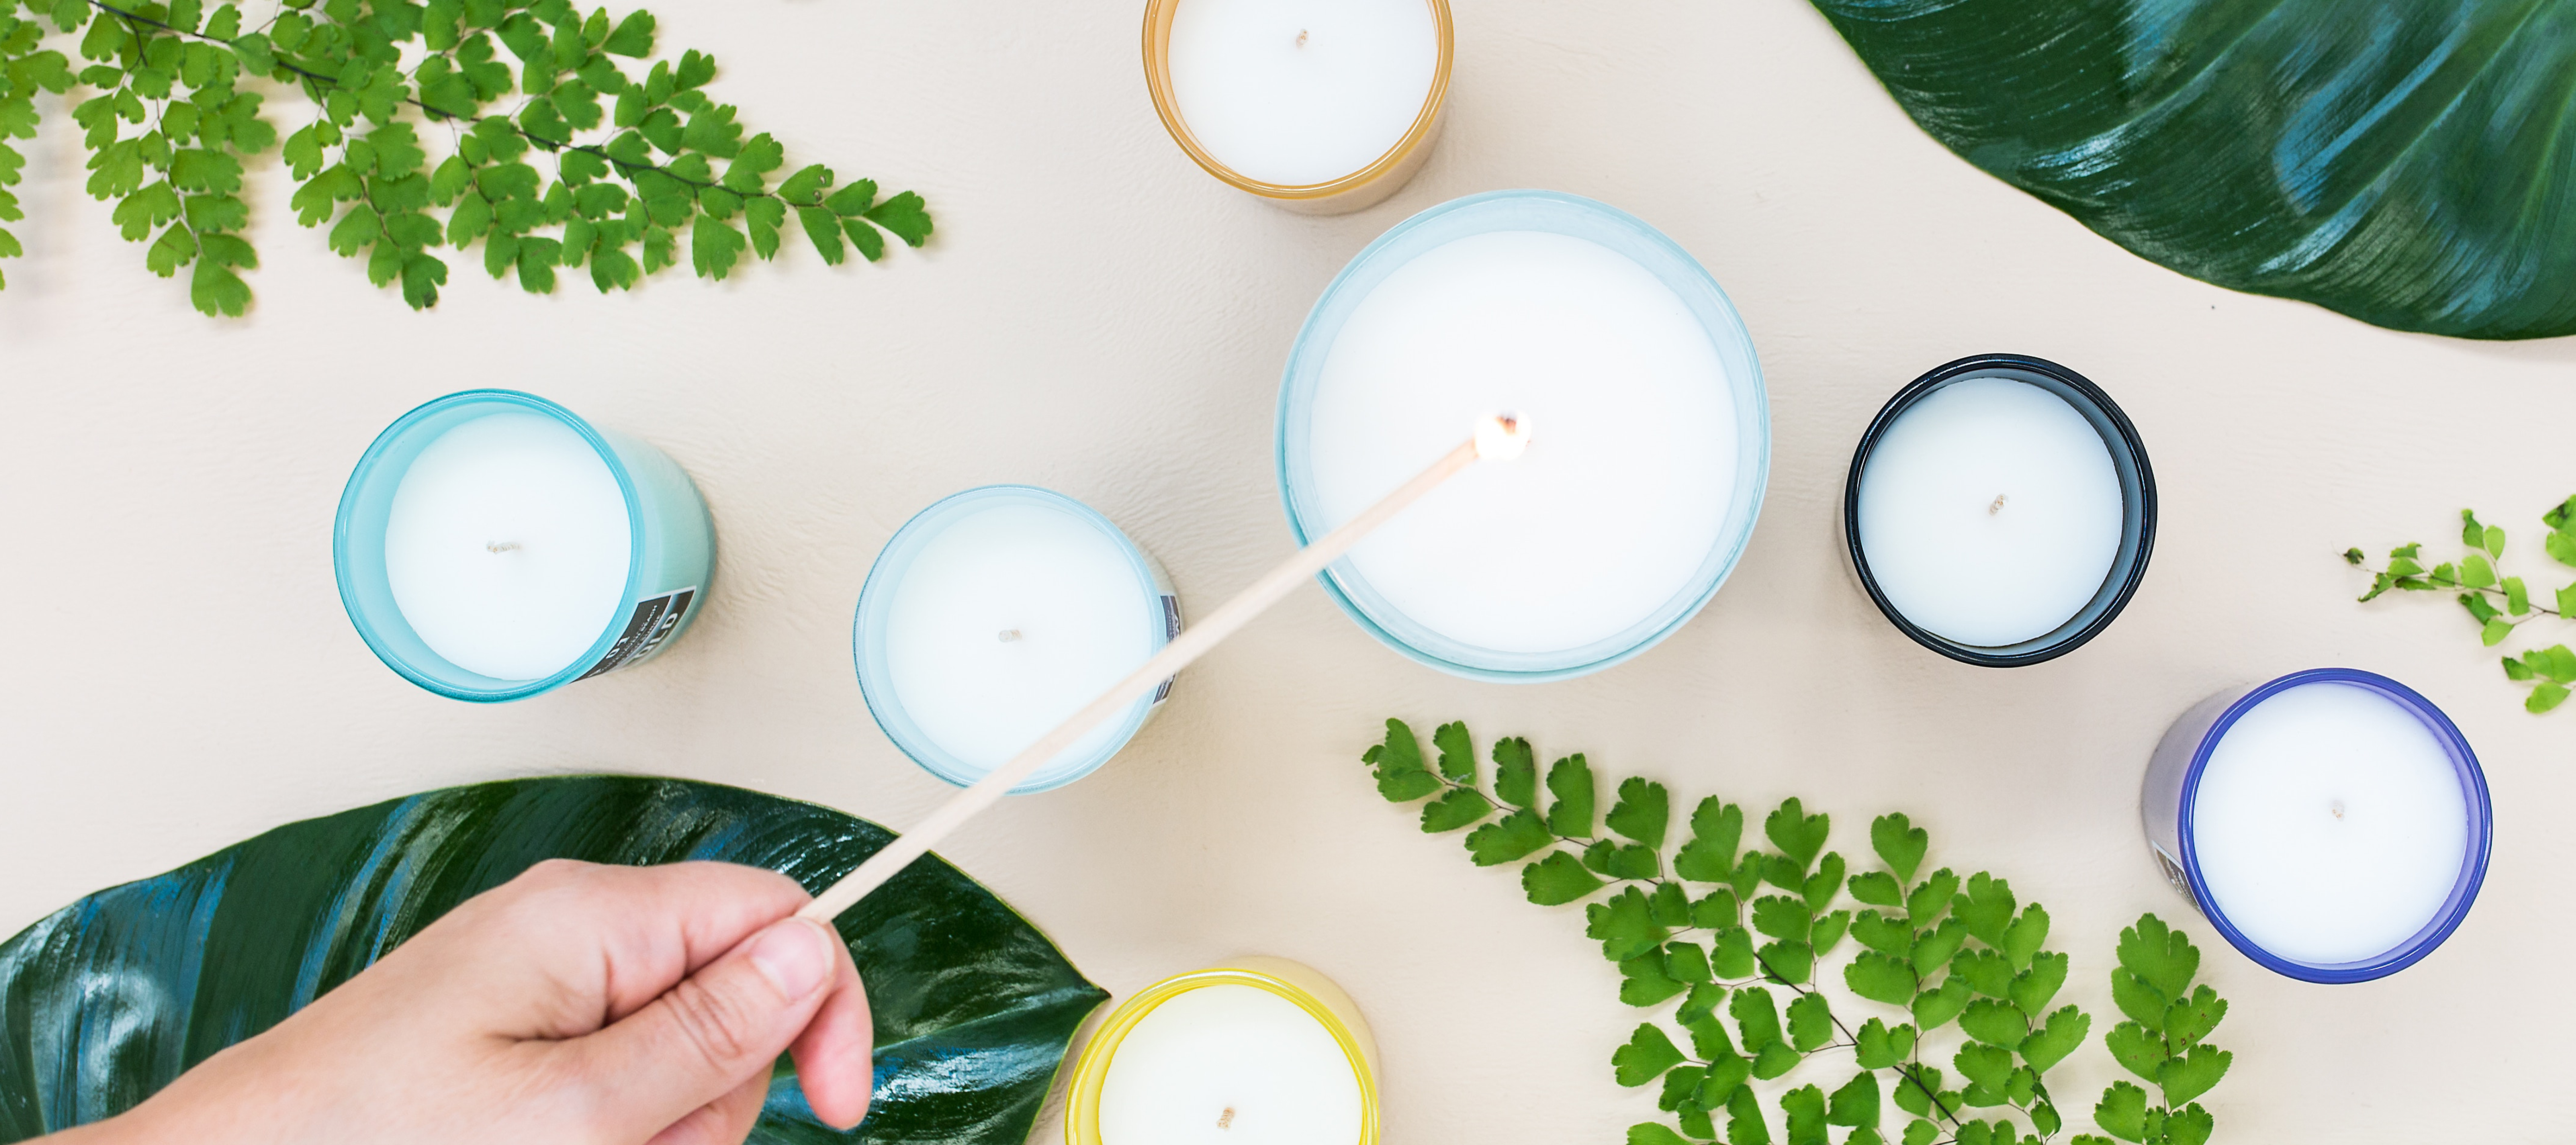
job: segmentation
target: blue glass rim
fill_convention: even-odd
[[[640,601],[646,569],[644,510],[634,477],[611,445],[590,423],[564,406],[533,394],[505,389],[477,389],[453,393],[425,402],[396,419],[374,439],[353,470],[335,514],[333,545],[335,580],[346,614],[372,652],[391,670],[426,690],[452,699],[490,703],[514,701],[545,693],[583,676],[605,655],[621,636],[621,625],[612,619],[591,646],[564,668],[538,680],[510,681],[471,672],[429,651],[397,608],[373,608],[353,566],[354,547],[367,539],[356,535],[363,493],[385,460],[425,423],[468,405],[488,405],[542,414],[570,428],[587,442],[615,479],[626,509],[630,545],[627,577],[614,618],[631,616]],[[448,669],[443,675],[421,667],[414,657],[430,660]],[[384,538],[379,531],[371,538],[380,555]],[[460,684],[459,680],[491,681],[488,686]],[[420,645],[417,650],[402,649],[398,644]]]
[[[2182,781],[2177,831],[2181,863],[2193,897],[2205,917],[2234,947],[2262,966],[2289,977],[2314,983],[2349,984],[2382,978],[2419,962],[2448,938],[2470,911],[2489,863],[2492,839],[2492,807],[2482,770],[2466,738],[2436,705],[2406,685],[2384,676],[2358,669],[2318,668],[2281,676],[2239,697],[2220,714],[2196,744]],[[2343,963],[2313,964],[2284,959],[2253,942],[2220,909],[2202,874],[2196,850],[2196,796],[2209,756],[2235,722],[2263,701],[2294,688],[2317,683],[2338,683],[2369,688],[2404,707],[2432,732],[2448,754],[2459,777],[2466,806],[2468,837],[2461,871],[2441,910],[2413,935],[2390,950],[2370,958]]]
[[[1661,268],[1625,249],[1618,252],[1642,264],[1693,310],[1729,372],[1725,381],[1736,397],[1738,449],[1735,493],[1721,537],[1688,585],[1633,628],[1578,651],[1602,649],[1572,662],[1525,668],[1472,662],[1425,648],[1391,630],[1358,601],[1344,582],[1350,558],[1340,558],[1315,578],[1335,605],[1369,635],[1410,659],[1456,676],[1503,683],[1537,683],[1583,676],[1623,663],[1660,643],[1704,610],[1739,562],[1755,528],[1767,488],[1771,436],[1765,383],[1748,328],[1724,291],[1696,258],[1653,226],[1620,209],[1583,196],[1538,189],[1506,189],[1465,196],[1428,208],[1393,226],[1357,253],[1322,291],[1297,334],[1285,367],[1275,414],[1274,445],[1275,476],[1292,538],[1302,548],[1314,537],[1300,511],[1292,461],[1293,421],[1302,376],[1319,371],[1333,336],[1348,315],[1331,310],[1357,278],[1378,273],[1377,260],[1417,235],[1463,215],[1528,207],[1556,211],[1626,237],[1664,264]],[[1451,234],[1384,267],[1387,272],[1451,240],[1494,231],[1540,229],[1532,226],[1496,226]],[[1495,661],[1536,654],[1493,654]],[[1574,237],[1600,240],[1574,231],[1554,231]]]
[[[883,734],[926,772],[952,785],[966,788],[991,769],[974,768],[945,751],[923,734],[884,681],[883,643],[868,640],[870,608],[886,609],[897,573],[910,567],[913,552],[975,501],[1008,497],[1038,501],[1083,520],[1116,541],[1137,576],[1140,589],[1158,603],[1164,592],[1152,564],[1140,546],[1112,521],[1083,502],[1053,490],[1024,484],[994,484],[967,489],[943,498],[915,514],[889,538],[872,565],[854,609],[851,640],[854,668],[866,707]],[[1090,775],[1123,749],[1154,710],[1158,697],[1149,694],[1132,704],[1109,739],[1094,755],[1067,766],[1050,763],[1007,792],[1015,796],[1057,789]],[[1159,652],[1171,637],[1159,630],[1148,653]]]
[[[1984,667],[2008,668],[2033,665],[2060,657],[2086,644],[2114,622],[2141,585],[2152,556],[2157,527],[2158,501],[2153,473],[2143,441],[2125,412],[2097,385],[2078,372],[2047,359],[2012,353],[1985,353],[1957,359],[1926,372],[1892,396],[1864,432],[1850,462],[1843,494],[1843,524],[1848,558],[1865,592],[1889,622],[1918,644],[1956,661]],[[1859,528],[1859,492],[1868,461],[1897,420],[1922,400],[1956,382],[1995,376],[2034,385],[2064,400],[2097,431],[2109,452],[2124,497],[2121,543],[2103,583],[2082,609],[2051,631],[2012,645],[1990,648],[1957,642],[1913,623],[1888,599],[1870,569]]]

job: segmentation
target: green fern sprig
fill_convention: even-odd
[[[2437,562],[2427,569],[2421,543],[2410,543],[2391,550],[2384,568],[2370,569],[2364,551],[2355,547],[2342,554],[2347,563],[2373,575],[2372,585],[2358,600],[2368,602],[2389,592],[2450,592],[2479,630],[2482,645],[2494,649],[2526,625],[2544,616],[2562,620],[2576,618],[2576,583],[2557,588],[2545,604],[2536,599],[2522,577],[2501,575],[2501,563],[2508,540],[2504,528],[2483,524],[2472,510],[2462,509],[2462,542],[2466,551],[2457,562]],[[2562,705],[2576,685],[2576,652],[2562,643],[2501,656],[2501,667],[2508,681],[2532,685],[2525,698],[2526,709],[2537,715]],[[2576,568],[2576,496],[2543,513],[2543,551],[2560,564]]]
[[[146,268],[166,278],[188,268],[192,303],[207,315],[244,313],[251,293],[238,272],[258,265],[241,190],[245,162],[279,144],[276,128],[260,117],[265,97],[240,85],[261,77],[299,89],[315,107],[314,119],[286,137],[280,153],[297,185],[289,204],[305,227],[328,227],[330,249],[365,262],[372,283],[397,287],[415,310],[434,305],[450,268],[437,251],[482,249],[483,269],[532,293],[552,293],[559,268],[586,269],[597,290],[625,289],[686,257],[698,277],[725,279],[746,252],[773,259],[791,219],[827,263],[882,257],[886,234],[917,248],[933,230],[922,199],[910,191],[880,200],[872,180],[837,185],[830,168],[811,164],[783,178],[785,147],[765,133],[745,139],[735,108],[705,95],[716,61],[694,49],[633,76],[618,61],[652,56],[657,22],[643,10],[613,21],[605,8],[584,14],[567,0],[287,0],[254,28],[234,3],[208,9],[202,1],[0,0],[0,222],[23,218],[13,192],[24,159],[5,140],[36,137],[39,94],[95,89],[71,111],[90,152],[88,192],[116,204],[112,217],[126,239],[147,243]],[[452,149],[435,163],[420,127],[445,127]],[[76,34],[81,67],[47,42]],[[22,253],[17,237],[0,230],[0,258]]]
[[[1761,822],[1769,850],[1746,845],[1744,809],[1710,796],[1689,815],[1690,838],[1666,857],[1673,810],[1665,787],[1638,777],[1619,782],[1613,807],[1597,817],[1596,780],[1583,754],[1565,756],[1542,771],[1527,740],[1515,737],[1494,742],[1489,786],[1463,723],[1440,725],[1430,759],[1404,721],[1388,719],[1385,739],[1362,755],[1388,802],[1421,804],[1420,829],[1435,834],[1469,830],[1463,845],[1478,866],[1520,865],[1525,896],[1546,907],[1585,902],[1586,932],[1621,972],[1620,1000],[1647,1009],[1680,1000],[1662,1020],[1644,1022],[1611,1054],[1615,1081],[1629,1087],[1659,1083],[1658,1107],[1674,1119],[1631,1127],[1629,1145],[1688,1145],[1722,1138],[1733,1145],[1828,1145],[1839,1126],[1841,1145],[1880,1145],[1891,1131],[1907,1145],[2032,1145],[2052,1139],[2064,1126],[2044,1075],[2083,1044],[2092,1020],[2076,1005],[2050,1006],[2066,979],[2067,956],[2044,949],[2050,917],[2038,904],[2019,905],[2007,882],[1982,872],[1963,878],[1946,868],[1922,875],[1929,834],[1898,813],[1874,820],[1870,840],[1881,867],[1854,875],[1839,853],[1826,850],[1832,823],[1790,798]],[[1853,1072],[1832,1091],[1811,1083],[1768,1095],[1760,1084],[1845,1053]],[[1841,967],[1842,986],[1860,1001],[1830,998],[1817,969],[1850,937],[1859,949]],[[1923,1060],[1931,1036],[1955,1023],[1962,1037],[1945,1070]],[[1863,1000],[1890,1009],[1853,1025]],[[2156,1145],[2196,1145],[2171,1134]]]

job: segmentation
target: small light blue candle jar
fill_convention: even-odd
[[[869,712],[889,739],[927,772],[955,786],[969,785],[1046,733],[1170,642],[1183,629],[1178,597],[1162,565],[1106,517],[1067,495],[1029,485],[994,485],[956,493],[921,511],[894,533],[869,571],[854,614],[852,644],[856,671]],[[1011,790],[1016,795],[1055,789],[1093,773],[1126,745],[1170,697],[1172,680],[1083,738]]]
[[[1688,522],[1692,543],[1657,550],[1664,578],[1598,614],[1599,622],[1528,636],[1474,632],[1478,624],[1426,620],[1445,588],[1469,587],[1530,550],[1477,565],[1456,565],[1406,587],[1374,581],[1363,566],[1371,547],[1402,531],[1474,482],[1517,478],[1471,470],[1433,493],[1318,576],[1330,599],[1367,632],[1406,657],[1456,675],[1500,682],[1539,682],[1585,675],[1624,662],[1667,638],[1706,606],[1736,563],[1753,531],[1767,481],[1771,434],[1760,364],[1743,322],[1719,285],[1691,255],[1647,223],[1593,199],[1549,191],[1513,190],[1474,195],[1433,207],[1397,225],[1361,251],[1325,289],[1298,335],[1285,367],[1276,418],[1277,477],[1291,532],[1301,546],[1347,518],[1357,481],[1337,495],[1319,451],[1347,457],[1348,427],[1400,422],[1413,440],[1370,481],[1373,492],[1394,488],[1394,468],[1427,464],[1483,414],[1519,413],[1534,427],[1530,454],[1513,466],[1542,465],[1552,449],[1589,449],[1569,472],[1671,447],[1677,433],[1697,433],[1707,495]],[[1461,388],[1542,360],[1547,370],[1497,387],[1506,390],[1581,372],[1580,385],[1611,387],[1645,372],[1627,369],[1628,318],[1639,315],[1693,381],[1658,392],[1704,415],[1678,427],[1665,409],[1604,399],[1581,418],[1566,418],[1569,390],[1552,391],[1560,406],[1470,408]],[[1369,388],[1329,380],[1341,353],[1387,359],[1390,366],[1348,366],[1393,392],[1433,374],[1431,400],[1391,396],[1383,412],[1353,416],[1350,395]],[[1569,579],[1562,591],[1537,583],[1512,585],[1489,615],[1582,608],[1601,598]],[[1555,522],[1625,511],[1647,489],[1599,488],[1545,505]],[[1609,563],[1637,561],[1652,547],[1643,530],[1599,536],[1580,559]],[[1511,513],[1540,502],[1505,493],[1478,508],[1492,519],[1484,535],[1507,539],[1516,529]],[[1427,315],[1441,333],[1404,346],[1408,328],[1379,296],[1402,294],[1405,315]],[[1509,359],[1532,330],[1549,358]],[[1603,350],[1596,365],[1572,348],[1588,337]],[[1515,283],[1527,287],[1528,298],[1502,297]]]
[[[594,425],[560,405],[534,395],[506,390],[472,390],[440,397],[408,412],[381,433],[359,460],[338,507],[332,543],[337,584],[347,615],[372,651],[399,675],[436,694],[479,703],[518,700],[641,663],[668,647],[700,612],[714,561],[712,519],[688,475],[661,450],[629,435]],[[496,414],[537,415],[564,426],[595,450],[622,496],[629,547],[623,592],[611,620],[586,651],[559,670],[533,679],[505,679],[466,669],[433,650],[399,607],[387,568],[387,533],[398,493],[414,462],[448,431]]]
[[[2151,854],[2168,881],[2241,953],[2270,970],[2303,981],[2331,984],[2363,982],[2391,975],[2425,958],[2459,927],[2475,901],[2488,864],[2493,826],[2491,802],[2482,770],[2465,737],[2440,709],[2413,689],[2385,676],[2354,669],[2326,668],[2297,672],[2264,683],[2228,689],[2190,708],[2170,727],[2151,757],[2142,788],[2141,815]],[[2205,801],[2217,753],[2268,702],[2305,696],[2323,698],[2318,689],[2349,690],[2346,699],[2382,709],[2360,718],[2382,720],[2390,726],[2358,732],[2381,740],[2416,740],[2429,746],[2441,806],[2454,797],[2448,786],[2456,782],[2459,821],[2441,826],[2460,829],[2464,847],[2455,867],[2430,868],[2423,921],[2410,933],[2367,944],[2381,949],[2322,958],[2266,945],[2252,915],[2230,914],[2227,883],[2246,885],[2244,876],[2213,873]],[[2286,836],[2307,821],[2399,813],[2438,801],[2370,792],[2364,782],[2348,808],[2332,769],[2320,779],[2270,784],[2262,814]],[[2359,751],[2319,751],[2332,768],[2368,768]],[[2292,882],[2295,874],[2266,875],[2292,894],[2321,892]],[[2357,726],[2360,721],[2329,709],[2308,715]],[[2447,808],[2423,817],[2447,819]]]

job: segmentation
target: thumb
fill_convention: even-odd
[[[606,1119],[635,1130],[620,1136],[641,1141],[771,1069],[774,1060],[800,1035],[827,996],[837,967],[838,939],[817,922],[791,916],[760,930],[641,1009],[610,1026],[569,1045],[581,1059],[576,1065]]]

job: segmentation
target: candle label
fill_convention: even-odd
[[[2175,891],[2187,898],[2193,898],[2186,872],[2176,859],[2159,843],[2151,842],[2150,848],[2163,873]],[[2193,899],[2196,907],[2197,900]]]
[[[620,636],[599,662],[577,679],[584,680],[629,667],[648,659],[658,651],[688,613],[699,588],[692,587],[640,601]]]
[[[1182,630],[1182,621],[1176,595],[1167,593],[1160,596],[1166,631],[1166,641],[1176,638]],[[1169,697],[1175,677],[1167,677],[1158,688],[1153,697],[1153,703],[1158,705]]]

